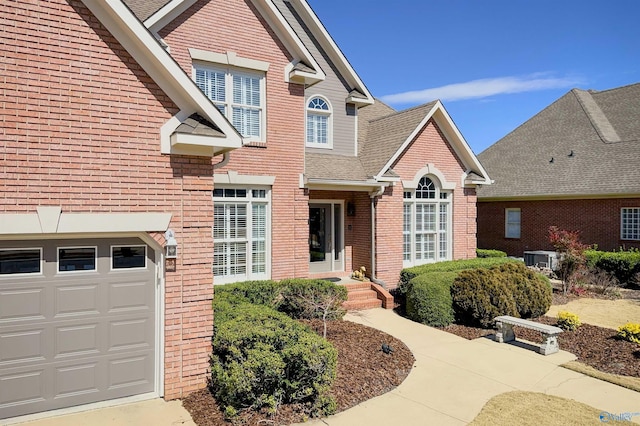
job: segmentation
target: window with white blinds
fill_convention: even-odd
[[[415,191],[404,191],[403,218],[403,263],[405,267],[451,259],[451,208],[450,193],[441,190],[435,182],[427,177],[422,177]]]
[[[325,99],[316,96],[310,99],[307,104],[306,135],[306,143],[308,147],[328,148],[332,148],[331,109],[330,105]]]
[[[264,74],[249,73],[228,68],[214,68],[202,65],[194,65],[194,78],[197,85],[228,119],[243,137],[256,141],[264,141],[264,117],[265,107],[264,84]]]
[[[215,188],[214,193],[214,223],[213,227],[214,253],[213,271],[215,284],[222,284],[241,281],[259,279],[268,279],[270,275],[270,256],[269,249],[270,229],[269,225],[270,206],[269,189],[241,188]]]

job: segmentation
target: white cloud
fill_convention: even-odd
[[[583,82],[579,79],[566,77],[562,78],[553,77],[538,73],[527,76],[519,77],[513,76],[473,80],[468,82],[452,84],[439,87],[382,96],[381,100],[390,104],[419,104],[429,102],[436,99],[447,101],[484,98],[496,95],[536,91],[561,88],[571,88]]]

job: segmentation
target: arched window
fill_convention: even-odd
[[[331,117],[332,113],[330,104],[324,98],[316,96],[311,98],[307,103],[306,116],[306,144],[311,147],[326,148],[332,148],[332,122]]]
[[[405,267],[452,259],[451,203],[452,192],[443,190],[437,180],[433,180],[427,176],[423,176],[414,190],[404,190],[403,223],[403,258]]]

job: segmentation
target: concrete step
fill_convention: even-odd
[[[366,300],[361,300],[347,301],[342,304],[343,307],[348,310],[363,310],[377,308],[382,308],[382,301],[378,299],[372,300],[371,298]]]
[[[377,294],[374,290],[368,289],[361,289],[363,290],[350,291],[348,294],[348,301],[373,299],[378,300],[377,295]]]
[[[368,281],[363,282],[357,281],[353,281],[355,282],[350,282],[342,284],[340,284],[345,286],[349,292],[353,291],[362,290],[367,290],[371,289],[371,283]]]

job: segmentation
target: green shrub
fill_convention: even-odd
[[[276,306],[277,304],[281,288],[280,283],[270,280],[264,280],[260,281],[251,281],[215,286],[214,294],[228,293],[249,303],[268,306]]]
[[[503,251],[491,249],[476,249],[476,256],[479,258],[496,258],[507,257],[507,253]]]
[[[578,328],[581,324],[578,316],[577,315],[567,311],[559,311],[557,318],[557,325],[561,328],[566,331],[572,331]]]
[[[505,315],[518,316],[516,304],[513,295],[513,286],[509,284],[502,273],[495,269],[490,269],[478,268],[480,269],[462,270],[454,280],[451,290],[454,308],[458,322],[469,325],[479,325],[483,327],[489,327],[496,316]]]
[[[324,280],[302,279],[290,279],[280,281],[281,295],[281,299],[278,306],[278,310],[285,313],[293,318],[302,319],[310,319],[319,318],[329,320],[342,318],[346,312],[341,306],[343,302],[347,300],[347,291],[346,287],[337,285],[329,281]]]
[[[215,329],[213,343],[214,350],[211,361],[211,389],[218,402],[224,407],[226,413],[234,413],[241,409],[250,407],[259,409],[265,407],[273,412],[281,403],[299,403],[307,405],[311,415],[327,415],[335,411],[335,403],[328,394],[329,388],[335,378],[337,353],[331,344],[300,323],[266,306],[255,305],[240,301],[238,297],[222,296],[220,308],[232,311],[223,313],[222,320],[218,319]]]
[[[433,326],[446,326],[452,323],[454,319],[454,314],[450,288],[459,272],[435,272],[419,275],[411,280],[406,296],[406,312],[408,317],[414,321]]]
[[[511,292],[514,298],[518,315],[522,318],[535,318],[545,314],[550,308],[552,301],[552,289],[549,280],[542,275],[536,273],[521,263],[508,263],[493,268],[501,273],[511,288]]]
[[[640,344],[640,323],[632,323],[630,322],[618,328],[618,337],[625,340],[636,343]]]
[[[493,258],[481,258],[465,259],[450,261],[446,261],[421,265],[409,268],[403,269],[400,274],[399,291],[402,293],[406,292],[410,280],[419,275],[430,272],[450,272],[478,268],[487,268],[505,263],[522,263],[521,261],[513,258],[491,257]]]
[[[606,252],[594,250],[588,250],[585,252],[588,266],[605,271],[614,275],[621,285],[625,286],[632,282],[634,276],[640,272],[640,250],[636,249],[631,249],[626,251],[610,252]]]

